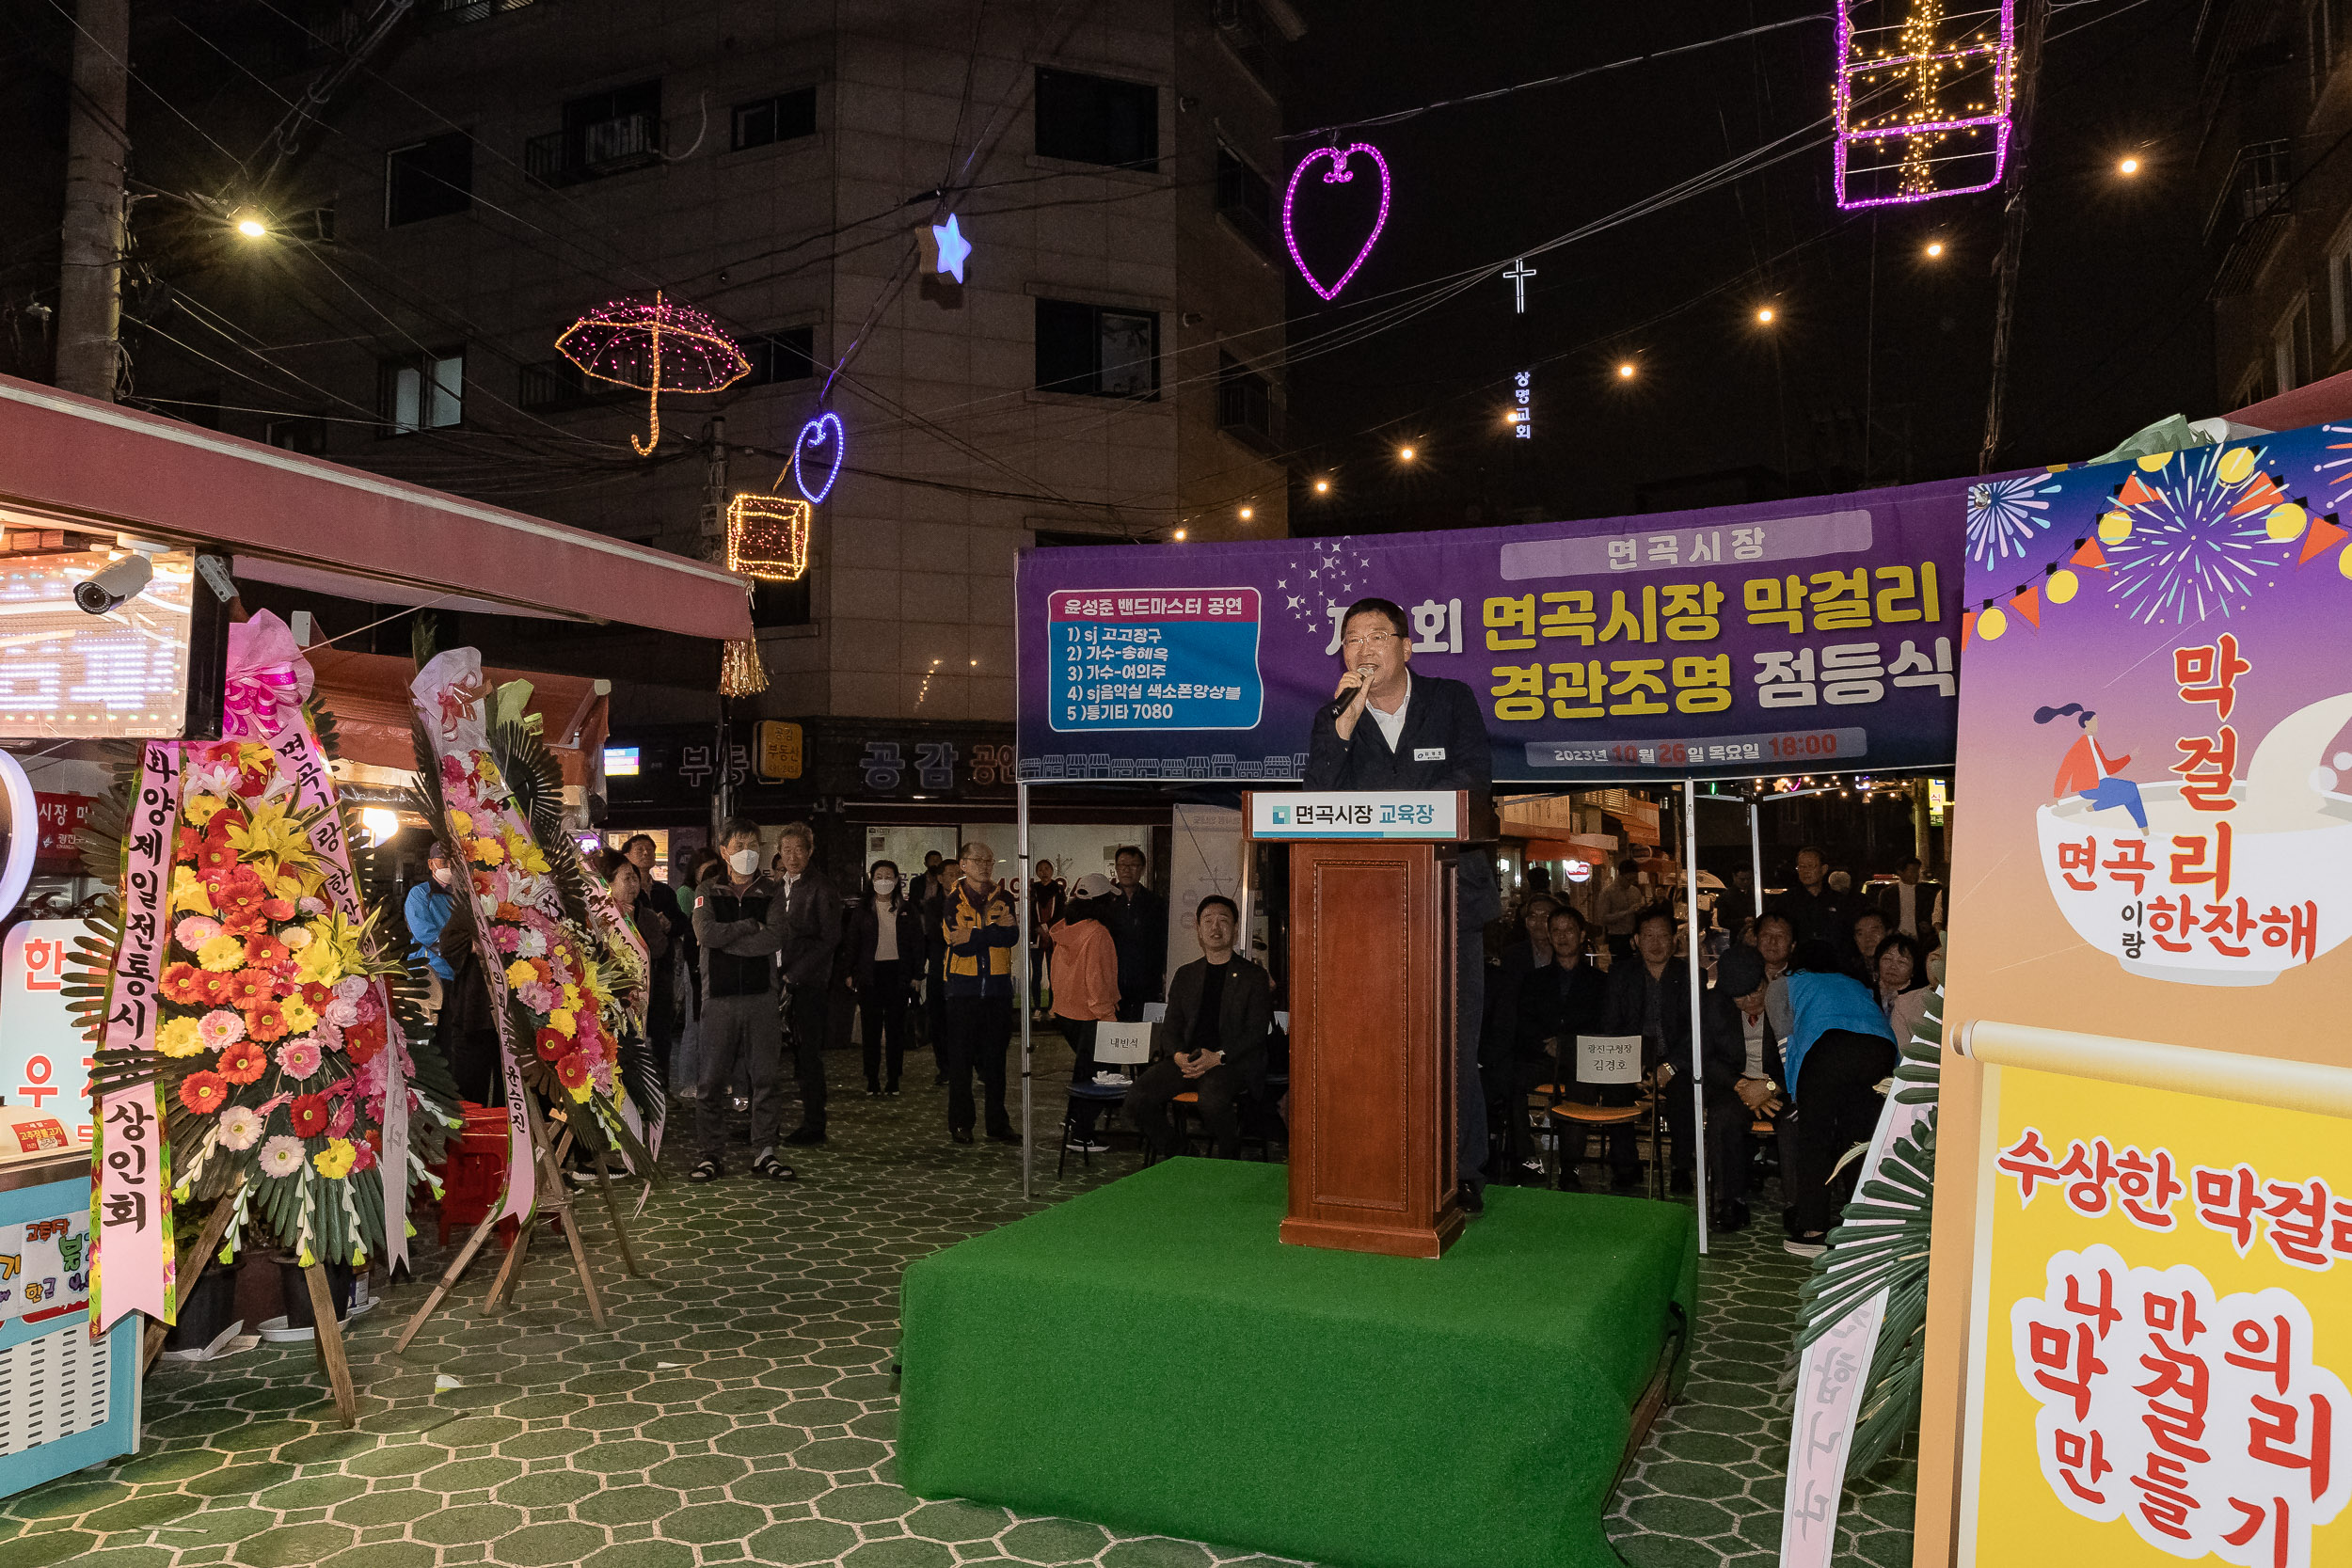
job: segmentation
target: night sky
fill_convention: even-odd
[[[1289,437],[1304,477],[1331,476],[1330,497],[1294,492],[1293,531],[1314,533],[1617,514],[1904,483],[1974,471],[1984,425],[2002,191],[1851,214],[1835,205],[1828,133],[1833,31],[1825,16],[1696,52],[1342,135],[1378,146],[1395,176],[1388,229],[1334,309],[1293,279]],[[2199,218],[2189,182],[2192,0],[2090,0],[2055,14],[2029,151],[2027,233],[2001,467],[2084,460],[2162,415],[2216,413]],[[1308,2],[1309,33],[1292,52],[1287,117],[1294,131],[1320,127],[1820,13],[1801,1],[1515,7]],[[1524,317],[1500,276],[1351,343],[1345,331],[1428,295],[1435,281],[1511,258],[1791,135],[1794,155],[1726,186],[1536,257]],[[1302,241],[1320,268],[1359,193],[1308,178],[1300,198]],[[1503,420],[1512,371],[1533,368],[1536,436],[1515,442]],[[2114,172],[2126,151],[2145,161],[2136,181]],[[1287,143],[1293,160],[1319,146],[1318,138]]]

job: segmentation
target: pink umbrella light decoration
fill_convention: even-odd
[[[752,366],[746,355],[707,314],[692,307],[666,302],[659,291],[652,305],[624,298],[611,302],[577,321],[557,339],[555,346],[587,375],[595,379],[650,390],[650,438],[642,443],[632,436],[630,444],[640,456],[652,454],[660,440],[659,397],[662,389],[696,393],[715,392],[750,372]]]

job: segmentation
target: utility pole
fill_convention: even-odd
[[[2026,191],[2027,156],[2040,60],[2048,14],[2048,0],[2020,0],[2016,51],[2016,75],[2011,103],[2012,134],[2001,248],[1996,260],[1997,290],[1987,414],[1978,472],[1989,473],[1994,465],[2002,436],[2003,404],[2016,300],[2017,281],[2026,226]]]
[[[129,0],[79,0],[72,51],[56,373],[58,388],[112,402],[118,382],[121,265],[126,249],[127,63],[129,49]]]

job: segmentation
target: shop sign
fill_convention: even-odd
[[[151,578],[134,594],[95,615],[78,607],[74,594],[123,555],[121,551],[102,549],[0,557],[0,604],[8,614],[9,657],[0,664],[0,736],[29,738],[176,736],[186,732],[192,615],[196,601],[194,557],[183,550],[124,560],[151,562]]]
[[[37,866],[44,870],[79,870],[80,847],[76,836],[95,801],[94,797],[74,793],[40,793],[36,794],[40,832]]]
[[[756,734],[759,776],[764,780],[782,782],[801,779],[803,769],[803,731],[799,723],[783,721],[763,721],[757,725]]]
[[[90,928],[81,920],[36,920],[20,923],[0,938],[0,1095],[8,1104],[58,1113],[76,1132],[78,1142],[86,1148],[90,1138],[87,1081],[90,1054],[87,1039],[69,1009],[63,994],[65,973],[76,939]]]

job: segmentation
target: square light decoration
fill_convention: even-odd
[[[795,582],[805,574],[813,507],[808,501],[765,493],[738,493],[728,508],[726,564],[729,570],[765,580]]]

